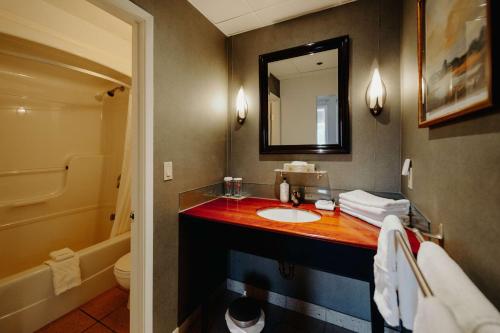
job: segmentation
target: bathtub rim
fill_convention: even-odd
[[[17,282],[22,279],[29,277],[32,277],[36,275],[51,270],[47,264],[41,263],[41,264],[25,270],[10,275],[0,279],[0,289],[10,284]],[[127,232],[105,240],[89,246],[80,250],[76,251],[76,252],[81,258],[86,256],[107,245],[111,245],[131,237],[131,232],[127,230]],[[91,274],[87,276],[82,276],[82,281],[89,277],[90,277],[94,274]]]

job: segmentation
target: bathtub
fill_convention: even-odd
[[[129,232],[78,251],[82,276],[82,284],[58,296],[54,296],[51,273],[49,267],[43,264],[13,275],[0,279],[0,332],[11,333],[25,333],[32,332],[78,307],[106,290],[116,285],[116,281],[113,272],[113,266],[118,258],[130,251],[130,232]]]

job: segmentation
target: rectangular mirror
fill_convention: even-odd
[[[321,153],[349,153],[348,89],[349,45],[349,39],[346,35],[341,37],[261,55],[259,59],[260,81],[260,153]]]

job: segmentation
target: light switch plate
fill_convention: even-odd
[[[164,162],[164,181],[172,180],[173,178],[173,165],[171,161],[167,162]]]

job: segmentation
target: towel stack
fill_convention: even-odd
[[[390,215],[402,216],[403,215],[408,215],[409,212],[410,202],[405,199],[398,200],[382,198],[371,194],[361,190],[347,192],[339,194],[339,202],[341,211],[361,219],[376,226],[381,227],[383,219]]]

